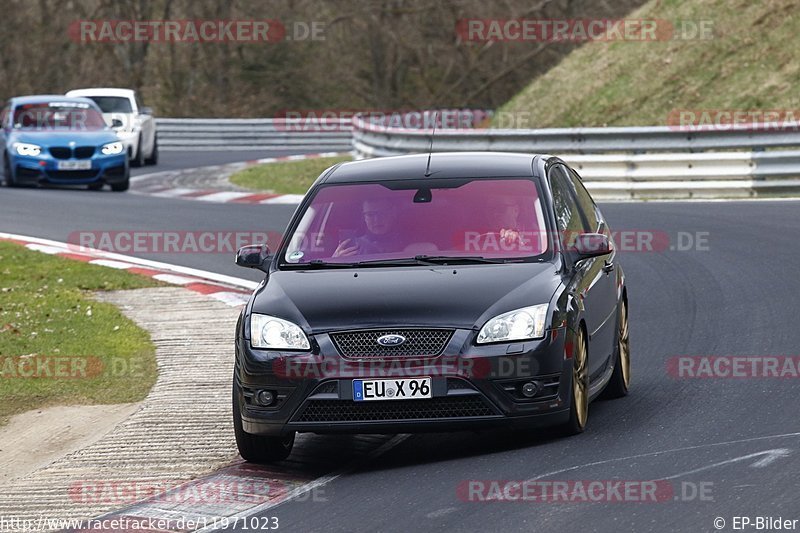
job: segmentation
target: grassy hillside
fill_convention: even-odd
[[[800,61],[795,60],[800,45],[800,20],[797,1],[787,0],[652,0],[625,18],[680,20],[713,20],[713,38],[709,40],[676,40],[653,42],[586,43],[545,74],[537,79],[501,108],[494,125],[500,127],[510,127],[509,115],[515,117],[514,127],[546,127],[659,125],[666,123],[668,114],[675,109],[800,109]]]

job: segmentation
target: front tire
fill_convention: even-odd
[[[158,139],[156,134],[153,141],[153,146],[151,154],[144,162],[148,165],[157,165],[159,156],[158,149]]]
[[[122,182],[115,183],[111,183],[110,186],[111,190],[115,192],[123,192],[128,190],[130,185],[130,170],[127,164],[126,166],[125,171],[125,176]]]
[[[17,187],[17,184],[13,176],[10,164],[7,157],[4,157],[4,163],[3,167],[4,173],[4,181],[7,187]]]
[[[569,419],[562,428],[564,435],[574,435],[582,433],[585,429],[588,418],[589,394],[588,363],[588,349],[583,329],[580,325],[575,335],[573,347],[573,363],[571,384],[572,394],[569,415]]]
[[[240,455],[246,461],[254,463],[270,463],[286,459],[291,453],[295,439],[295,431],[283,437],[270,437],[250,434],[244,431],[241,416],[241,409],[239,401],[240,391],[234,374],[232,390],[233,420],[235,438]]]
[[[628,319],[626,302],[621,300],[618,318],[618,325],[615,360],[615,366],[611,377],[603,394],[604,398],[612,399],[626,396],[629,392],[630,378],[630,352]]]
[[[140,167],[144,166],[145,162],[144,154],[143,149],[143,143],[141,135],[139,135],[137,143],[137,150],[135,155],[131,159],[131,165],[135,167]]]

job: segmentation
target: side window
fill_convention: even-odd
[[[592,232],[598,231],[603,220],[601,215],[596,205],[583,184],[579,176],[570,169],[566,169],[569,175],[571,188],[574,193],[577,202],[585,218],[586,226],[587,231]]]
[[[549,172],[549,179],[553,197],[554,211],[560,237],[564,246],[570,247],[578,234],[585,231],[584,224],[577,204],[570,189],[572,188],[566,171],[562,165],[554,165]]]
[[[134,95],[135,104],[137,108],[137,112],[141,112],[141,110],[144,106],[138,92],[137,91]]]

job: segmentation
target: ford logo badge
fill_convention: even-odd
[[[377,343],[382,346],[387,347],[399,346],[407,340],[404,336],[395,334],[388,334],[382,336],[377,339]]]

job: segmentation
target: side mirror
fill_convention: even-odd
[[[139,114],[144,115],[148,115],[152,116],[153,115],[153,111],[152,108],[148,107],[143,107],[139,109]]]
[[[612,252],[611,244],[607,235],[599,233],[582,233],[577,236],[574,242],[573,248],[577,254],[578,260],[605,255]]]
[[[265,243],[260,245],[249,245],[241,247],[237,252],[235,258],[235,262],[237,266],[249,268],[256,268],[268,273],[269,256],[270,252],[268,247]]]
[[[123,127],[124,124],[123,124],[122,120],[115,118],[111,120],[111,128],[114,129]]]

